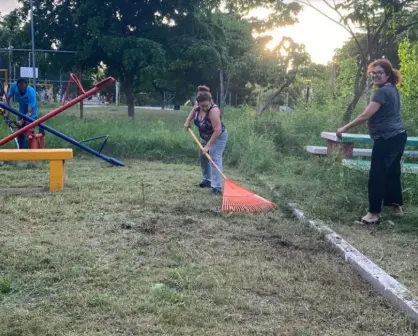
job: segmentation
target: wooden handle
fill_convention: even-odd
[[[211,163],[218,171],[223,177],[224,179],[228,179],[226,177],[219,168],[214,162],[208,153],[205,153],[205,155]],[[204,149],[202,145],[198,139],[197,138],[193,131],[192,131],[190,127],[188,128],[187,129],[189,133],[190,133],[194,140],[197,144],[202,151]]]

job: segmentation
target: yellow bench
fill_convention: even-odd
[[[73,150],[71,149],[0,149],[0,161],[49,161],[50,172],[50,191],[53,192],[62,191],[64,187],[64,164],[65,160],[71,160],[73,157]]]

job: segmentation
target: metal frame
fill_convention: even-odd
[[[8,82],[9,84],[8,79],[9,81],[8,76],[8,70],[6,69],[0,69],[0,73],[5,73],[4,84],[5,82],[4,88],[6,93],[6,90],[8,90]]]
[[[65,53],[74,54],[78,53],[76,51],[58,50],[54,50],[38,49],[34,49],[35,52],[54,53]],[[22,52],[32,52],[32,49],[11,48],[0,48],[0,52],[11,52],[15,51]]]

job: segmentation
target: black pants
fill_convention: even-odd
[[[369,202],[369,212],[374,213],[381,213],[382,209],[382,201],[385,206],[399,205],[403,206],[403,201],[401,183],[401,160],[407,140],[407,133],[405,132],[387,139],[376,139],[373,146],[368,186]]]
[[[18,136],[17,138],[19,146],[19,149],[28,149],[29,147],[29,142],[27,138],[27,132],[24,132],[24,133]],[[25,121],[21,128],[22,128],[30,123]]]

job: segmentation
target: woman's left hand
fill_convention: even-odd
[[[210,149],[206,146],[205,146],[202,151],[202,153],[203,155],[208,154],[209,150]]]

